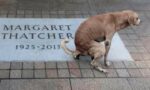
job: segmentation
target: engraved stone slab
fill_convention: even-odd
[[[60,41],[65,37],[69,38],[70,42],[70,43],[66,45],[71,49],[75,49],[73,41],[75,32],[80,24],[81,23],[86,19],[75,18],[65,19],[22,19],[18,18],[16,19],[8,18],[10,19],[1,18],[0,21],[0,61],[55,61],[60,61],[73,60],[73,58],[65,53],[60,47]],[[108,58],[110,60],[132,60],[132,59],[129,53],[125,47],[123,43],[118,34],[116,34],[113,39],[112,45]]]

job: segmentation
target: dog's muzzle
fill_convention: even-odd
[[[141,23],[141,20],[139,18],[136,23],[136,27],[137,26]]]

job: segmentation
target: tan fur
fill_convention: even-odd
[[[140,23],[140,19],[138,18],[138,14],[136,12],[129,10],[123,10],[125,11],[116,12],[112,12],[104,14],[96,15],[89,18],[81,24],[75,34],[75,42],[76,50],[74,51],[68,50],[66,47],[64,41],[61,45],[64,49],[67,52],[71,52],[74,57],[80,54],[86,55],[89,54],[94,57],[94,61],[99,59],[100,57],[101,59],[101,52],[104,47],[105,47],[105,49],[104,62],[107,67],[108,63],[108,62],[106,58],[108,54],[108,52],[110,48],[112,38],[115,32],[116,32],[131,25],[139,25]],[[105,41],[109,42],[108,43],[108,45],[103,47],[100,46],[102,45],[95,40],[99,39],[100,38],[105,38],[104,42]]]

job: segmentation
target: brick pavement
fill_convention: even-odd
[[[89,61],[85,62],[85,61],[58,62],[0,62],[0,90],[50,90],[48,89],[57,90],[115,90],[150,90],[150,48],[150,33],[149,29],[150,17],[150,0],[123,0],[125,1],[119,0],[61,0],[5,0],[0,0],[0,17],[3,18],[84,18],[101,13],[120,10],[125,9],[131,9],[136,10],[139,14],[142,20],[142,24],[140,26],[131,28],[130,27],[125,30],[118,32],[125,45],[135,61],[129,61],[113,62],[109,68],[104,67],[110,72],[107,74],[101,73],[95,70],[89,65]]]

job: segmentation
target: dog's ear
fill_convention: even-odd
[[[128,22],[130,26],[131,24],[131,26],[135,24],[135,17],[131,16],[133,15],[128,14]]]
[[[131,14],[133,14],[133,11],[129,10],[124,10],[123,12],[125,16],[123,17],[126,17],[129,24],[129,25],[133,25],[135,23],[134,18],[133,16],[135,16]]]

